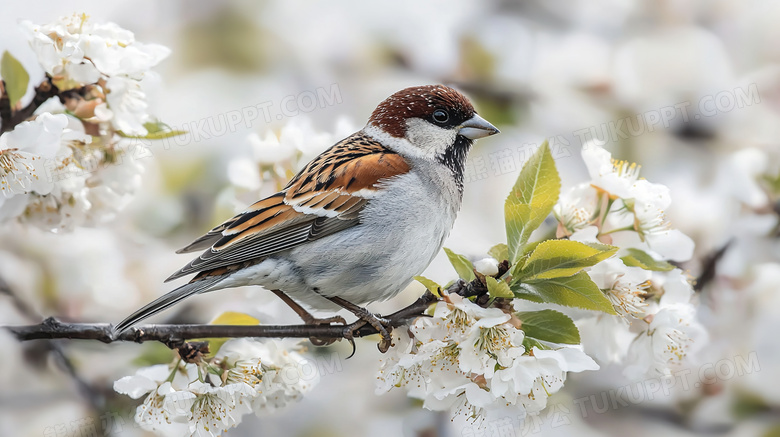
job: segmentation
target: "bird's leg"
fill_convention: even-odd
[[[366,309],[343,299],[339,297],[327,297],[328,299],[355,314],[363,323],[353,323],[349,330],[349,336],[366,323],[370,324],[373,327],[380,333],[382,339],[378,345],[379,350],[383,353],[387,351],[392,344],[392,338],[390,334],[392,327],[389,321],[370,312]]]
[[[346,325],[346,321],[342,316],[337,316],[326,318],[318,318],[314,316],[292,299],[286,294],[280,290],[270,290],[298,314],[304,323],[309,324],[322,325],[336,323],[340,323]]]
[[[346,321],[342,316],[337,316],[326,318],[317,318],[292,299],[286,294],[280,290],[270,290],[273,293],[289,306],[302,320],[305,324],[322,325],[329,325],[333,323],[339,323],[346,325]],[[326,339],[310,338],[309,340],[316,346],[322,346],[331,344],[335,342],[335,339]]]

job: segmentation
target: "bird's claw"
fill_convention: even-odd
[[[385,353],[392,345],[392,339],[391,335],[392,329],[391,321],[368,312],[364,314],[361,314],[361,318],[357,321],[345,328],[344,337],[352,343],[353,347],[353,351],[350,357],[354,354],[354,336],[355,332],[367,324],[368,324],[378,331],[382,338],[378,344],[378,348],[380,352]]]
[[[369,320],[369,322],[374,328],[378,330],[382,338],[378,344],[378,350],[382,353],[386,353],[392,345],[392,338],[391,333],[393,328],[392,327],[389,320],[380,317],[374,316],[374,320],[376,324]]]
[[[342,324],[346,326],[347,324],[346,320],[340,316],[335,316],[327,318],[312,318],[304,320],[306,324],[319,325],[330,325],[334,323]],[[338,339],[327,339],[315,338],[313,337],[308,340],[315,346],[326,346],[334,343]]]

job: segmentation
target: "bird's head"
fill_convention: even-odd
[[[441,85],[429,85],[408,88],[398,91],[379,104],[370,117],[366,130],[375,137],[381,138],[386,146],[403,156],[435,160],[451,168],[458,176],[462,176],[467,154],[474,140],[498,133],[498,129],[486,120],[478,115],[468,98],[453,88]]]

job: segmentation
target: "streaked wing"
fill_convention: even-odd
[[[358,224],[360,211],[381,188],[381,180],[409,172],[409,165],[403,158],[362,133],[356,133],[335,145],[317,157],[292,179],[282,191],[257,202],[245,211],[213,229],[179,252],[187,252],[209,247],[200,256],[169,277],[168,281],[196,272],[204,272],[195,279],[248,265],[267,256],[334,233]]]
[[[241,217],[241,215],[237,215],[214,228],[204,235],[200,237],[187,246],[176,251],[177,254],[180,254],[192,252],[210,247],[222,237],[222,232],[236,220]]]

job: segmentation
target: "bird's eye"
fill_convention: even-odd
[[[433,117],[434,121],[441,124],[445,123],[449,120],[449,116],[448,112],[442,109],[438,109],[433,112]]]

